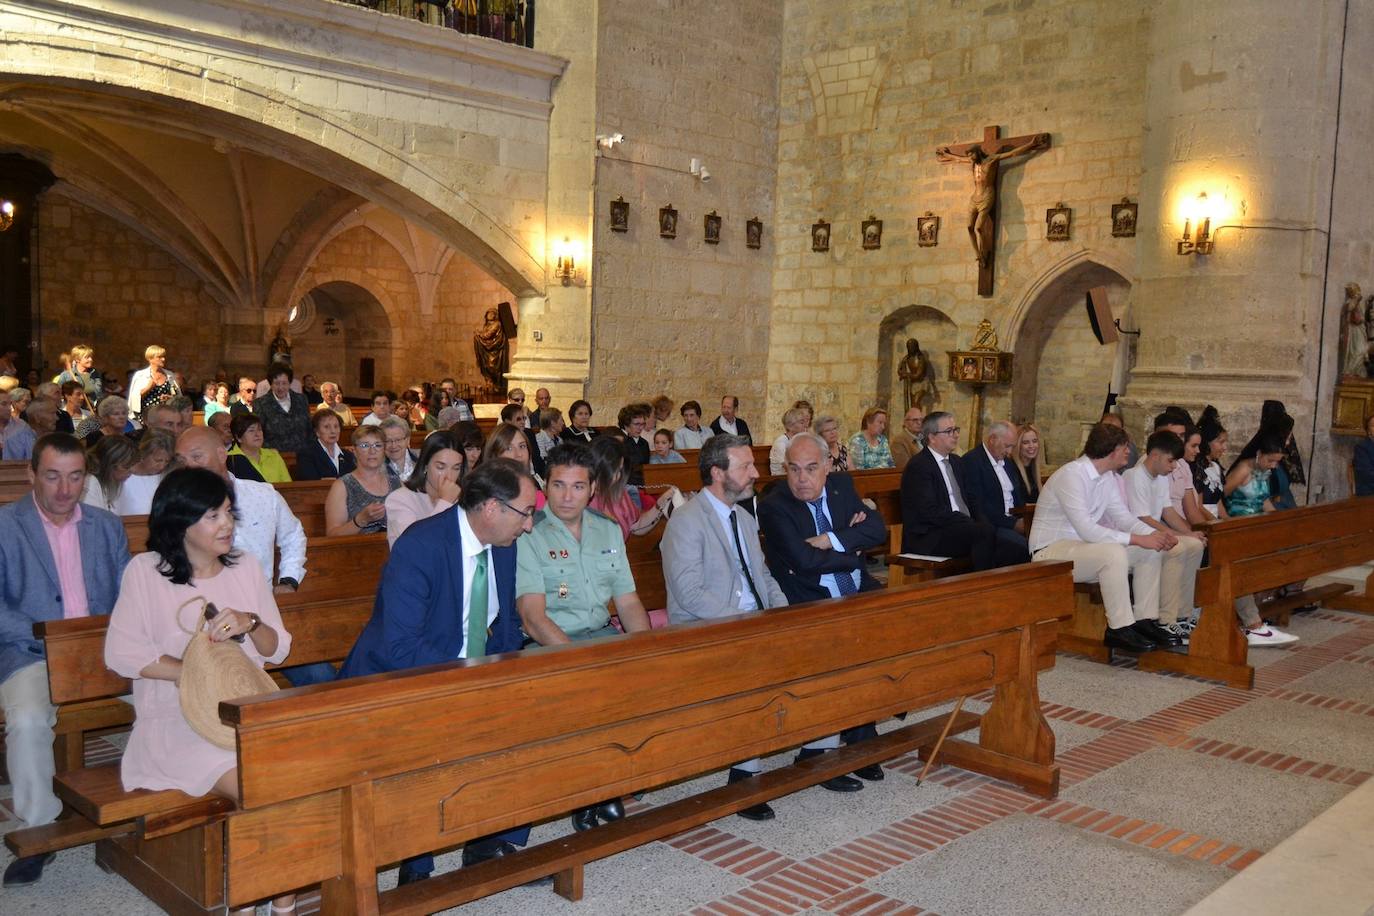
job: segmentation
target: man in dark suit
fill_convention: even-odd
[[[120,520],[108,511],[79,503],[86,476],[85,454],[81,442],[70,434],[50,433],[37,438],[30,461],[31,493],[0,508],[0,616],[0,701],[5,713],[6,763],[13,792],[9,806],[29,828],[52,823],[63,809],[51,786],[55,769],[53,751],[55,710],[50,698],[43,642],[32,635],[36,622],[109,614],[117,597],[123,569],[129,560],[128,543]],[[35,883],[53,857],[49,853],[16,858],[5,870],[3,884],[9,888]]]
[[[969,557],[975,570],[982,570],[1029,561],[1024,545],[1017,551],[997,538],[995,528],[988,522],[973,518],[964,494],[966,487],[959,459],[954,453],[959,443],[959,429],[951,413],[941,411],[928,414],[923,426],[926,447],[912,458],[903,472],[901,490],[903,525],[903,552],[942,557]]]
[[[721,403],[720,414],[715,420],[711,422],[710,427],[715,435],[737,435],[746,439],[752,444],[752,438],[747,423],[737,415],[739,404],[738,396],[724,396]]]
[[[522,466],[504,458],[483,462],[465,480],[458,506],[412,524],[397,540],[382,575],[372,615],[340,671],[340,678],[395,671],[522,649],[523,640],[516,605],[516,538],[531,530],[537,491],[533,480]],[[464,867],[510,854],[528,840],[528,826],[467,842],[462,853]],[[433,869],[433,856],[426,854],[403,861],[398,881],[405,884],[426,878]]]
[[[997,421],[988,426],[983,444],[976,446],[964,455],[961,461],[966,498],[973,518],[989,522],[996,529],[996,536],[1011,551],[1028,551],[1024,520],[1011,516],[1011,509],[1026,505],[1025,492],[1019,475],[1009,470],[1006,459],[1015,441],[1015,430],[1007,421]]]
[[[829,474],[829,446],[815,433],[803,432],[791,438],[784,457],[785,485],[777,485],[758,504],[758,515],[768,566],[791,604],[839,597],[884,587],[866,571],[865,550],[887,543],[887,529],[881,516],[863,505],[848,474]],[[841,732],[843,743],[852,744],[877,734],[873,722]],[[874,782],[885,778],[880,765],[872,764],[855,771],[855,775]]]

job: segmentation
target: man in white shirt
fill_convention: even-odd
[[[1034,560],[1072,560],[1074,581],[1099,583],[1107,618],[1104,646],[1144,652],[1158,645],[1174,645],[1174,637],[1158,625],[1162,552],[1171,548],[1177,540],[1172,534],[1154,529],[1132,515],[1122,498],[1115,472],[1125,467],[1129,448],[1129,439],[1122,428],[1101,423],[1091,429],[1081,456],[1058,469],[1041,490],[1028,543]],[[1130,577],[1134,576],[1134,604]]]
[[[378,390],[372,393],[372,411],[360,421],[360,425],[380,425],[383,421],[392,415],[392,406],[393,398],[390,392]]]
[[[1135,466],[1125,471],[1123,477],[1129,509],[1138,519],[1154,529],[1174,536],[1177,542],[1163,554],[1158,624],[1177,639],[1179,645],[1186,645],[1192,628],[1191,618],[1195,580],[1205,552],[1205,536],[1196,532],[1176,530],[1165,522],[1165,513],[1170,511],[1170,478],[1183,455],[1183,440],[1172,431],[1161,429],[1153,433],[1147,440],[1145,454]]]

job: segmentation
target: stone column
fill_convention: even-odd
[[[571,61],[553,92],[554,106],[549,127],[549,149],[546,236],[544,243],[547,293],[530,292],[519,297],[518,347],[507,376],[511,387],[523,387],[532,404],[535,389],[549,387],[554,405],[565,410],[572,401],[583,396],[589,373],[591,346],[591,294],[589,270],[592,259],[595,179],[596,87],[598,30],[596,0],[579,0],[568,3],[540,5],[536,25],[535,48]],[[556,259],[555,250],[565,237],[580,243],[584,284],[564,286],[552,275]]]
[[[1140,284],[1134,296],[1136,323],[1142,332],[1123,407],[1129,427],[1137,434],[1160,407],[1173,402],[1197,411],[1206,403],[1216,404],[1237,448],[1254,432],[1262,399],[1279,398],[1297,419],[1296,434],[1305,455],[1311,438],[1336,107],[1343,4],[1334,0],[1250,0],[1241,16],[1235,5],[1166,1],[1152,8],[1138,245]],[[1212,254],[1180,256],[1175,251],[1187,210],[1204,191],[1211,210]]]

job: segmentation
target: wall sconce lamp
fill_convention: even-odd
[[[0,200],[0,233],[9,229],[13,223],[16,210],[16,206],[12,201],[6,200]]]
[[[1201,192],[1186,213],[1182,236],[1177,243],[1177,254],[1182,255],[1196,254],[1207,255],[1213,251],[1214,244],[1211,232],[1211,209],[1206,192]],[[1196,222],[1196,232],[1192,231]]]
[[[573,285],[585,285],[584,273],[576,266],[581,254],[580,246],[572,241],[569,237],[565,237],[562,241],[555,246],[556,264],[554,274],[565,287]]]

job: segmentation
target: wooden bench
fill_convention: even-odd
[[[1351,498],[1327,504],[1221,521],[1208,526],[1209,565],[1198,573],[1195,602],[1203,611],[1186,652],[1159,650],[1141,654],[1138,666],[1143,670],[1169,670],[1220,681],[1245,689],[1253,688],[1254,668],[1247,663],[1248,645],[1233,608],[1235,599],[1350,566],[1374,560],[1374,498]]]
[[[943,715],[897,728],[873,740],[650,810],[604,827],[379,895],[375,872],[389,863],[619,795],[647,790],[802,743],[844,727],[994,689],[993,705],[982,717],[965,712],[952,722],[953,734],[980,727],[978,743],[947,740],[941,760],[1014,782],[1046,798],[1058,793],[1053,735],[1038,707],[1037,653],[1069,611],[1071,587],[1068,564],[1036,564],[644,634],[373,677],[223,704],[222,717],[237,728],[242,808],[227,815],[222,847],[202,822],[217,815],[162,810],[146,824],[192,819],[204,847],[194,858],[211,875],[216,855],[223,853],[230,906],[322,882],[324,913],[433,913],[551,873],[561,895],[581,897],[583,864],[678,832],[864,765],[913,751],[927,753],[950,717]],[[141,890],[156,893],[177,879],[146,860]],[[123,873],[136,863],[108,854],[115,841],[101,840],[99,858]],[[856,629],[884,634],[881,640],[852,639]]]
[[[133,706],[117,698],[130,693],[130,683],[109,670],[104,663],[104,645],[109,617],[100,616],[36,624],[35,635],[44,640],[48,657],[49,685],[53,703],[59,707],[59,725],[77,726],[65,735],[59,730],[58,794],[70,807],[65,815],[53,824],[13,831],[4,840],[16,856],[38,855],[134,831],[136,818],[153,819],[190,801],[180,792],[123,793],[117,765],[84,768],[84,730],[132,723]],[[347,654],[372,612],[372,593],[310,601],[296,600],[296,596],[279,596],[284,623],[294,638],[290,657],[278,668],[323,661],[340,662]],[[208,809],[221,812],[232,807],[216,800]],[[277,680],[284,687],[291,686],[278,673]],[[88,710],[98,712],[99,718],[85,714]]]

